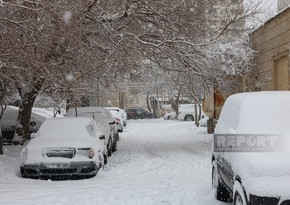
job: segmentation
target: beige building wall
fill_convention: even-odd
[[[278,0],[278,11],[280,11],[285,8],[289,5],[290,5],[290,0]]]
[[[257,51],[257,55],[255,60],[256,66],[251,73],[250,73],[245,81],[246,82],[245,91],[273,90],[289,90],[289,70],[290,38],[290,7],[284,11],[280,13],[276,16],[269,20],[262,26],[252,33],[250,34],[250,38],[253,48]]]

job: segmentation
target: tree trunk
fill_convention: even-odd
[[[198,117],[197,113],[198,115],[197,110],[197,101],[198,100],[194,99],[194,104],[195,114],[194,118],[195,120],[195,124],[198,128],[199,125],[199,121]]]
[[[16,126],[15,134],[13,138],[13,144],[23,144],[25,141],[30,140],[30,134],[29,129],[30,123],[30,119],[33,105],[38,93],[39,92],[44,81],[43,77],[38,79],[35,79],[35,80],[32,86],[34,88],[30,89],[27,89],[27,87],[22,87],[18,88],[21,98],[21,103],[19,107],[19,111]]]
[[[1,126],[0,129],[0,155],[3,155],[4,151],[3,153],[3,140]],[[5,110],[7,106],[2,104],[1,103],[0,117],[0,121],[1,121],[3,116],[4,110]]]
[[[3,155],[3,140],[2,135],[0,130],[0,155]]]
[[[175,110],[176,116],[175,118],[177,119],[179,112],[179,100],[181,93],[182,92],[178,91],[178,95],[177,95],[176,99],[172,98],[171,105],[171,107]]]
[[[199,126],[199,121],[201,118],[201,113],[202,115],[201,110],[202,112],[201,107],[201,103],[197,97],[194,93],[195,92],[190,92],[191,96],[194,98],[195,106],[195,125],[198,126]],[[197,113],[197,106],[200,106],[198,107],[199,111],[198,116]]]
[[[22,144],[26,141],[30,139],[30,135],[29,130],[31,113],[34,102],[36,98],[36,95],[33,93],[27,93],[26,95],[25,93],[21,101],[21,103],[19,109],[18,117],[16,127],[15,135],[13,139],[13,144]]]

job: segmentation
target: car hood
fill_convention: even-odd
[[[290,189],[290,153],[275,152],[269,152],[265,153],[261,152],[256,153],[250,152],[252,153],[224,153],[220,154],[226,161],[230,163],[235,176],[239,176],[242,180],[243,185],[248,193],[254,194],[260,196],[264,196],[285,197],[285,196],[290,198],[290,194],[288,193]],[[270,188],[265,188],[266,187],[272,187]]]

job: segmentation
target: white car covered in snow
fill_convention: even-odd
[[[32,133],[32,138],[33,138],[21,152],[20,159],[20,169],[22,177],[35,178],[66,177],[88,177],[95,176],[104,163],[103,151],[105,146],[104,141],[105,137],[96,123],[92,118],[82,117],[78,118],[73,117],[69,118],[52,118],[44,121],[37,133]]]
[[[90,117],[94,119],[105,135],[105,139],[106,149],[104,150],[105,160],[105,165],[107,162],[107,157],[111,156],[112,152],[116,151],[117,147],[117,141],[119,140],[119,136],[116,127],[115,119],[109,111],[103,107],[78,107],[74,108],[70,108],[67,112],[65,117]]]
[[[177,117],[178,120],[191,121],[195,121],[195,105],[193,104],[181,104],[180,106],[179,104],[179,109],[178,109],[179,111]],[[204,113],[202,113],[202,116],[204,116]]]
[[[289,158],[290,120],[290,91],[271,91],[266,92],[242,93],[233,95],[228,98],[225,103],[215,129],[212,160],[212,182],[216,199],[223,201],[233,201],[233,205],[290,205],[290,162]]]
[[[126,127],[127,123],[127,115],[126,111],[120,108],[116,107],[106,107],[107,110],[114,110],[120,112],[123,120],[123,126]]]
[[[163,119],[165,120],[169,120],[177,118],[176,117],[176,112],[168,112],[164,114]]]
[[[115,120],[118,133],[119,132],[123,132],[124,121],[121,113],[115,110],[113,110],[109,109],[110,114],[111,113]]]

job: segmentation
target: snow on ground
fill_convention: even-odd
[[[95,204],[112,205],[116,204],[121,205],[156,205],[160,204],[173,205],[229,205],[229,203],[223,203],[215,200],[213,192],[211,188],[211,164],[210,160],[211,154],[212,135],[204,134],[205,128],[195,128],[192,122],[170,121],[159,119],[153,119],[151,120],[129,120],[127,126],[121,135],[117,151],[109,159],[108,163],[103,170],[99,171],[96,177],[82,180],[49,181],[43,180],[25,179],[20,177],[19,168],[19,153],[22,146],[6,146],[4,156],[0,156],[0,204],[7,205],[17,204],[26,205],[36,204],[43,205],[48,205]]]

